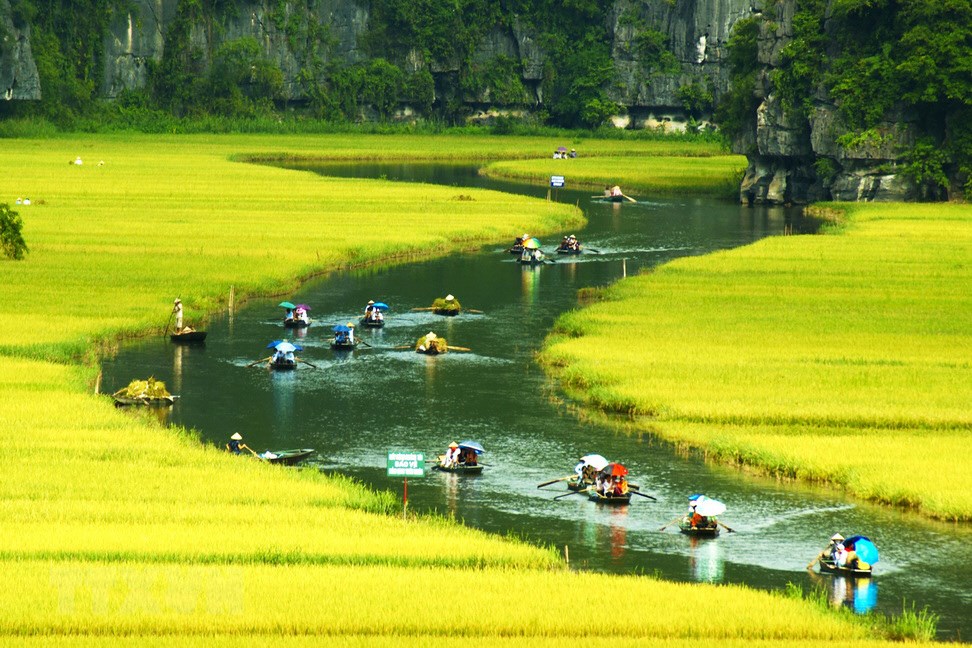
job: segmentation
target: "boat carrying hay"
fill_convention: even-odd
[[[415,348],[416,352],[431,355],[436,355],[448,352],[448,345],[446,339],[438,336],[431,332],[419,338],[416,343]]]
[[[461,305],[454,296],[450,294],[443,298],[439,298],[435,299],[431,307],[433,313],[440,315],[453,316],[459,314],[462,308]]]
[[[167,390],[164,382],[151,377],[146,380],[133,380],[128,386],[117,391],[112,395],[117,405],[170,405],[174,403],[174,398]]]

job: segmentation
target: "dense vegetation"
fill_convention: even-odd
[[[972,0],[947,0],[935,3],[922,0],[800,0],[792,24],[792,38],[780,52],[779,67],[770,74],[774,92],[791,115],[808,118],[820,100],[835,102],[840,118],[838,143],[849,150],[894,140],[889,123],[914,124],[919,139],[905,150],[897,151],[906,163],[905,172],[915,178],[923,198],[941,198],[964,183],[966,193],[972,188]],[[756,104],[752,95],[759,72],[757,38],[760,27],[773,31],[778,27],[767,18],[738,21],[729,44],[733,76],[732,91],[720,108],[720,121],[731,134],[740,134],[754,119]],[[820,160],[817,171],[825,173],[832,162]],[[775,2],[768,2],[766,14],[772,15]]]

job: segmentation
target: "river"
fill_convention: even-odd
[[[471,526],[569,550],[571,566],[621,573],[650,573],[671,580],[743,584],[776,591],[789,584],[827,589],[834,604],[887,613],[900,612],[904,601],[939,613],[941,638],[972,637],[972,532],[966,527],[928,521],[912,514],[859,502],[823,488],[777,482],[679,455],[667,444],[578,410],[538,366],[534,356],[558,315],[577,306],[576,293],[582,287],[608,285],[621,277],[675,258],[744,245],[767,236],[811,228],[796,211],[779,208],[749,208],[708,198],[640,198],[637,204],[612,204],[590,199],[590,191],[560,190],[552,198],[580,205],[590,223],[573,233],[588,247],[600,251],[537,267],[520,267],[501,245],[429,261],[335,273],[310,283],[285,299],[310,304],[313,326],[298,335],[304,358],[317,365],[279,374],[245,365],[265,355],[268,341],[294,335],[281,326],[280,298],[254,301],[209,323],[206,345],[182,347],[153,340],[127,344],[103,365],[103,390],[109,392],[148,374],[164,380],[181,399],[164,415],[170,423],[198,430],[204,440],[221,446],[236,431],[255,449],[311,447],[318,452],[309,467],[354,476],[372,487],[402,492],[402,481],[385,477],[388,450],[441,453],[450,441],[472,439],[485,445],[487,469],[477,478],[431,472],[409,482],[409,508],[452,515]],[[580,495],[552,500],[566,491],[560,483],[538,490],[538,483],[569,474],[580,455],[597,452],[627,465],[635,482],[659,501],[636,497],[628,507],[599,507]],[[478,177],[474,166],[362,164],[315,166],[318,173],[483,187],[544,197],[548,190]],[[807,573],[805,566],[835,532],[868,534],[882,551],[873,579],[856,582]],[[710,540],[694,540],[661,526],[684,511],[691,493],[704,493],[729,505],[721,519],[736,531]],[[369,298],[391,305],[384,330],[359,330],[359,336],[374,347],[339,353],[328,348],[331,325],[357,320]],[[403,348],[430,330],[473,351],[428,358]],[[485,314],[445,318],[412,310],[448,293]],[[560,235],[544,237],[550,251]]]

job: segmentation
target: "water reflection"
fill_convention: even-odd
[[[540,272],[541,266],[535,266],[523,265],[521,268],[521,288],[524,304],[534,304],[538,297],[538,292],[540,280]]]
[[[810,572],[811,581],[816,587],[827,590],[828,599],[833,607],[846,607],[858,614],[864,614],[870,612],[876,608],[878,601],[878,582],[873,578],[850,578],[838,575],[822,575],[814,572]]]
[[[690,547],[689,565],[694,580],[703,582],[718,583],[723,581],[725,574],[725,561],[722,554],[723,550],[723,544],[719,542],[717,538],[702,538],[693,536],[689,537]]]

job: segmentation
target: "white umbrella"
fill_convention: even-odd
[[[611,462],[601,455],[597,454],[592,454],[581,457],[580,463],[592,466],[596,471],[600,471]]]
[[[298,350],[296,346],[288,342],[283,342],[275,346],[276,350],[284,353],[291,352]]]
[[[726,511],[726,506],[717,500],[706,498],[698,503],[695,510],[699,515],[707,517],[720,515]]]

